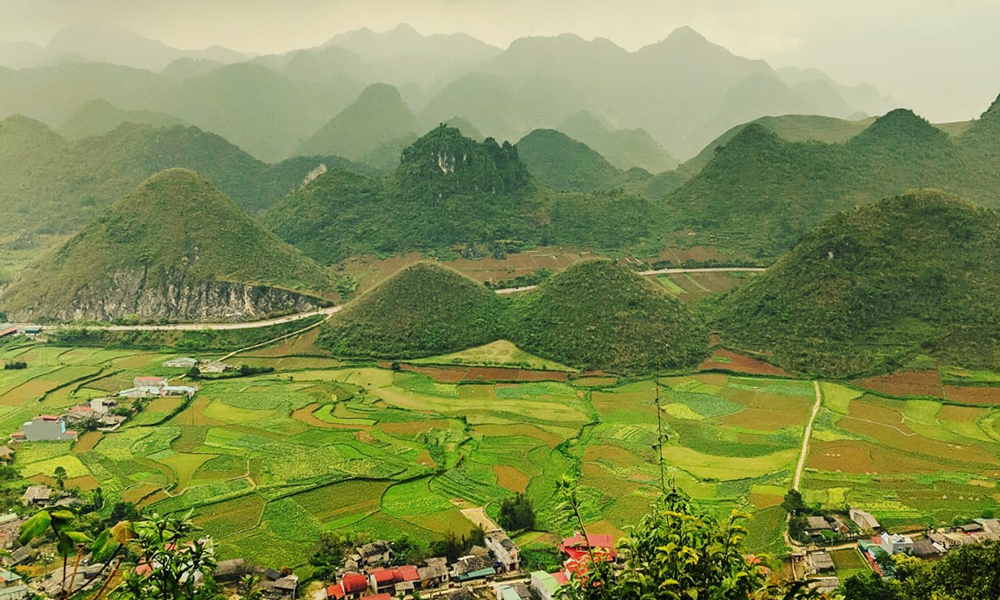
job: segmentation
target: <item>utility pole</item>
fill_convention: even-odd
[[[657,427],[658,435],[657,444],[659,463],[660,484],[662,493],[666,493],[665,471],[664,467],[663,448],[664,440],[662,424],[662,419],[660,397],[660,390],[658,382],[658,369],[654,376],[653,380],[655,392],[655,402],[657,417]]]

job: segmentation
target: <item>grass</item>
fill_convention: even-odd
[[[519,349],[516,345],[506,340],[498,340],[485,345],[453,353],[418,359],[411,362],[418,364],[454,364],[474,366],[506,366],[538,370],[573,371],[573,369],[557,362],[536,356]]]

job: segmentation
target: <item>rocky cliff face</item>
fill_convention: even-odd
[[[151,279],[143,271],[116,271],[98,285],[79,288],[71,302],[47,305],[44,301],[32,306],[23,306],[14,298],[0,298],[7,309],[8,317],[15,322],[34,322],[90,320],[109,321],[136,315],[145,320],[160,320],[184,322],[233,322],[257,320],[280,311],[304,312],[317,309],[322,303],[317,299],[282,289],[226,282],[195,280],[177,272],[177,276]]]

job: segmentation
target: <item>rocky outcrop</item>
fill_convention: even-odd
[[[5,307],[9,318],[17,322],[69,322],[81,320],[109,321],[134,316],[147,320],[179,322],[235,322],[257,320],[279,312],[304,312],[317,309],[324,304],[321,300],[283,289],[217,281],[201,281],[186,277],[179,272],[173,277],[149,278],[143,271],[115,271],[104,281],[78,289],[70,302],[47,303],[43,300],[32,306],[23,306],[16,299],[0,297],[0,307]]]

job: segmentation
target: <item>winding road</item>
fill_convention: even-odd
[[[342,304],[317,310],[259,321],[224,323],[189,323],[158,325],[114,325],[92,326],[87,328],[111,331],[185,331],[250,329],[284,324],[316,316],[329,316],[341,310]],[[643,276],[652,276],[669,274],[727,272],[763,272],[765,268],[745,267],[707,267],[703,268],[670,268],[638,272]],[[535,289],[537,285],[496,290],[496,294],[510,294]],[[71,324],[42,326],[45,329],[75,328],[80,326]],[[18,328],[30,327],[34,324],[14,324]]]

